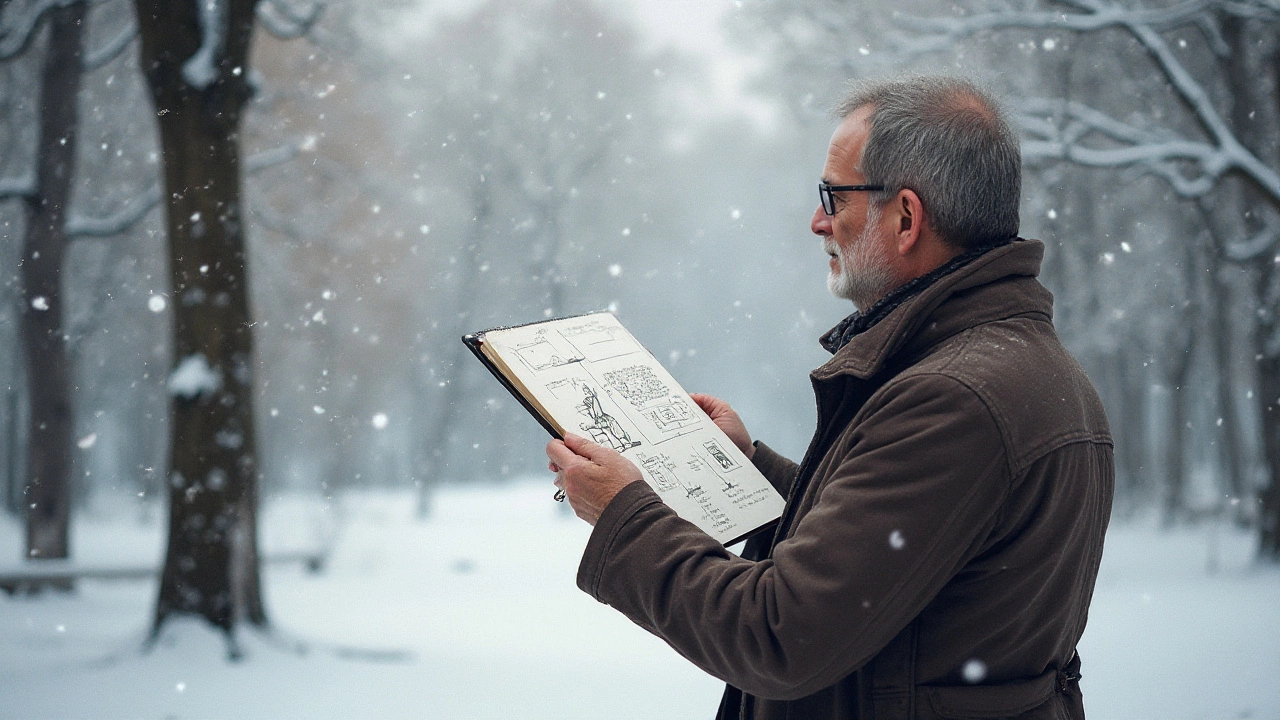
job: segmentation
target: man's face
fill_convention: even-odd
[[[883,226],[881,214],[871,207],[867,192],[848,191],[836,193],[836,214],[828,217],[820,204],[811,220],[811,231],[823,238],[823,249],[829,254],[830,273],[827,287],[833,295],[853,301],[863,311],[898,284],[891,246],[892,238]],[[864,107],[850,114],[833,134],[822,178],[831,185],[865,184],[867,180],[859,168],[862,151],[869,132],[870,107]]]

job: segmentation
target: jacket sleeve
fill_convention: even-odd
[[[741,559],[677,515],[641,482],[629,486],[605,509],[590,538],[577,577],[579,587],[658,636],[703,670],[753,695],[780,700],[798,699],[831,685],[864,665],[916,616],[973,555],[993,525],[1009,484],[1004,442],[992,414],[977,395],[954,378],[920,374],[896,381],[879,392],[852,431],[850,449],[835,463],[813,505],[769,559],[757,562]]]
[[[799,468],[798,464],[779,454],[762,442],[756,441],[752,461],[755,466],[785,499],[798,473]]]

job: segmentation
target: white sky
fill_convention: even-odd
[[[714,94],[701,102],[691,99],[690,112],[711,115],[721,112],[741,112],[752,118],[764,129],[771,127],[777,110],[767,101],[752,95],[745,89],[750,77],[761,62],[759,58],[743,52],[729,42],[722,27],[724,18],[741,8],[742,0],[595,0],[604,8],[625,20],[631,20],[648,44],[647,49],[655,52],[667,46],[702,60],[710,78]],[[438,14],[464,12],[478,4],[482,0],[421,0],[419,12],[394,30],[389,38],[392,42],[414,38],[426,32],[433,18]]]
[[[700,55],[705,60],[716,94],[700,111],[713,112],[717,109],[746,113],[764,127],[771,125],[775,110],[763,99],[751,96],[746,87],[751,75],[759,65],[760,59],[744,52],[729,41],[724,32],[723,21],[742,7],[742,0],[607,0],[604,4],[634,18],[640,31],[651,39],[654,48],[669,45],[687,54]]]

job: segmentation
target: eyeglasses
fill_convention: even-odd
[[[852,185],[831,185],[823,180],[819,185],[819,193],[822,206],[826,215],[831,216],[836,214],[835,199],[834,192],[859,191],[879,192],[885,190],[885,186],[864,184]]]

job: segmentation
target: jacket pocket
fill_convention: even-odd
[[[1058,672],[1051,671],[1028,681],[996,685],[921,687],[920,691],[934,717],[947,720],[990,720],[1000,718],[1015,718],[1019,720],[1068,720],[1069,716],[1058,689]]]

